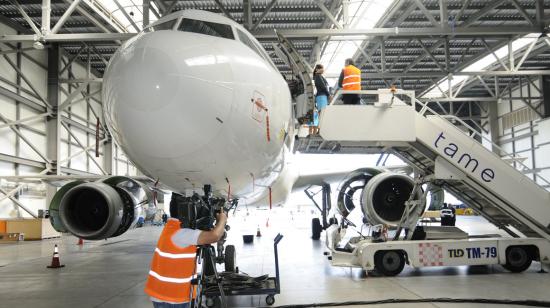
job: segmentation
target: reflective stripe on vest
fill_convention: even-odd
[[[148,278],[145,287],[145,292],[149,295],[160,300],[177,303],[190,302],[191,286],[191,281],[196,273],[196,246],[179,247],[172,242],[172,237],[180,228],[180,224],[178,220],[174,219],[170,219],[165,226],[158,241],[152,260]]]
[[[159,254],[160,256],[173,259],[196,258],[196,253],[190,253],[176,254],[164,252],[162,251],[157,247],[155,250],[155,252]]]
[[[352,65],[348,65],[343,69],[344,77],[343,75],[342,89],[345,90],[361,90],[361,73],[359,69]]]
[[[150,269],[149,274],[157,279],[166,282],[177,283],[179,284],[191,282],[194,276],[193,276],[186,278],[176,278],[166,277],[162,276],[155,272],[151,270]]]

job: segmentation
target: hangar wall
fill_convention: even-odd
[[[498,114],[498,130],[499,134],[498,141],[503,150],[521,159],[524,159],[523,163],[531,170],[528,174],[532,179],[536,178],[537,183],[550,189],[550,185],[546,183],[540,178],[535,177],[534,173],[550,181],[550,119],[542,119],[543,107],[540,99],[531,101],[532,108],[526,105],[529,101],[525,102],[519,99],[507,100],[505,99],[498,102],[497,106]],[[540,79],[536,79],[531,83],[525,82],[519,87],[510,93],[508,97],[537,97],[542,98]]]
[[[48,75],[48,49],[38,50],[24,47],[24,51],[2,54],[0,58],[0,175],[36,175],[45,170],[48,148],[47,142],[46,115],[52,108],[46,108]],[[96,174],[137,175],[137,170],[118,147],[107,138],[101,129],[100,140],[99,157],[95,157],[97,114],[102,120],[101,97],[101,82],[91,82],[74,95],[71,104],[63,110],[58,112],[59,122],[58,174],[86,175]],[[33,217],[16,205],[16,200],[33,213],[37,214],[39,209],[47,209],[45,188],[50,184],[35,182],[28,182],[21,184],[0,180],[0,218]],[[77,80],[101,78],[86,68],[86,63],[70,60],[61,47],[59,104],[63,103],[81,84]],[[0,33],[17,34],[15,30],[0,23]],[[35,120],[19,122],[15,125],[4,125],[8,122],[24,120],[31,117]],[[22,46],[11,44],[1,50],[14,49]],[[6,196],[11,196],[15,201]]]

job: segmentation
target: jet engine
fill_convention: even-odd
[[[360,200],[360,206],[363,213],[364,221],[372,225],[381,224],[392,226],[398,225],[402,217],[405,210],[405,202],[409,199],[414,187],[414,180],[410,177],[406,175],[387,171],[377,168],[361,168],[349,174],[339,187],[339,191],[337,199],[337,204],[340,214],[346,218],[355,207],[358,199]],[[423,192],[419,189],[414,199],[421,200]]]
[[[119,236],[135,225],[139,217],[144,215],[146,208],[154,207],[152,193],[144,184],[126,177],[116,176],[94,182],[87,182],[77,181],[66,184],[55,194],[50,205],[50,220],[55,229],[60,232],[69,232],[82,239],[93,240],[104,239]]]
[[[398,225],[406,208],[405,203],[409,199],[414,187],[414,181],[410,176],[388,172],[384,172],[372,177],[363,190],[361,197],[361,204],[362,210],[369,223],[373,225],[382,224],[393,226]],[[422,200],[422,191],[418,190],[416,196],[412,199]],[[422,207],[424,213],[425,204]]]

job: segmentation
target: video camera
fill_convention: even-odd
[[[199,194],[195,193],[190,197],[186,197],[178,194],[173,193],[170,205],[170,212],[171,216],[180,220],[182,227],[206,231],[213,229],[216,219],[216,214],[222,211],[227,212],[231,209],[226,207],[226,200],[223,198],[212,198],[211,185],[204,185],[204,195],[202,198]]]

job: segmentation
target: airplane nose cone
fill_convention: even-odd
[[[126,102],[131,105],[132,109],[146,112],[160,109],[173,101],[179,93],[178,89],[180,84],[180,75],[178,66],[168,53],[158,48],[146,46],[136,46],[122,51],[120,56],[114,67],[117,85],[116,98],[116,102]]]
[[[128,154],[161,158],[169,158],[180,157],[192,152],[207,144],[218,135],[230,110],[233,98],[233,89],[229,86],[231,79],[231,71],[227,61],[220,61],[216,48],[198,40],[182,40],[181,34],[173,31],[160,31],[143,35],[120,50],[114,57],[104,77],[104,87],[103,92],[106,118],[116,140],[127,149]]]

